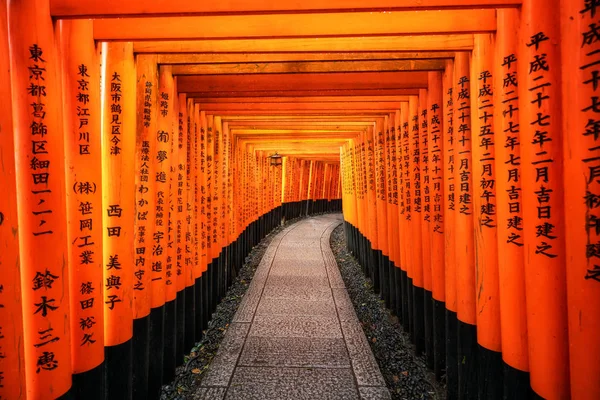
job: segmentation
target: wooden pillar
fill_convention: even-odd
[[[188,349],[185,342],[186,301],[187,279],[184,269],[183,255],[185,250],[184,241],[185,207],[184,198],[184,191],[186,168],[187,151],[186,146],[187,142],[185,133],[186,128],[183,110],[187,101],[185,94],[179,94],[176,77],[175,86],[175,95],[177,98],[174,107],[174,118],[176,118],[174,131],[177,136],[173,141],[173,146],[174,158],[178,161],[174,166],[173,178],[171,189],[173,198],[172,202],[173,243],[174,254],[173,258],[174,272],[176,275],[177,305],[176,324],[177,322],[176,354],[176,361],[177,365],[181,364]]]
[[[375,159],[375,145],[376,131],[377,127],[373,126],[366,132],[365,157],[365,164],[367,184],[366,204],[368,215],[368,221],[367,236],[370,247],[369,255],[370,255],[369,263],[371,272],[371,277],[375,292],[379,294],[380,288],[379,251],[380,249],[378,233],[377,206]]]
[[[433,369],[434,365],[433,346],[433,315],[431,256],[431,193],[432,187],[430,177],[429,161],[430,157],[429,146],[430,146],[428,134],[429,130],[428,101],[428,89],[419,89],[419,105],[418,109],[419,123],[419,151],[420,161],[419,168],[421,176],[421,198],[420,196],[422,210],[421,215],[421,230],[423,281],[423,286],[424,290],[423,295],[424,327],[424,338],[426,358],[426,363],[429,369]]]
[[[494,70],[494,34],[475,34],[474,39],[474,47],[472,55],[471,82],[471,92],[474,96],[471,106],[473,136],[472,137],[473,181],[480,182],[474,189],[473,202],[474,210],[477,325],[479,382],[478,387],[480,398],[498,399],[502,398],[503,386],[501,352],[500,315],[498,272],[497,214],[495,149],[493,80]]]
[[[401,313],[399,308],[401,295],[400,253],[399,249],[400,243],[400,235],[398,191],[398,178],[399,172],[398,167],[397,144],[397,133],[396,128],[399,123],[399,112],[395,112],[389,115],[388,124],[389,128],[386,132],[386,155],[387,185],[388,189],[387,193],[388,211],[388,239],[391,250],[391,264],[389,270],[390,292],[391,308],[398,317],[401,318]]]
[[[21,271],[19,251],[19,236],[12,233],[18,231],[19,222],[17,209],[18,201],[16,186],[17,182],[15,161],[16,147],[13,123],[11,95],[13,91],[10,72],[9,43],[7,1],[0,1],[0,53],[5,55],[0,61],[0,158],[3,163],[3,168],[0,172],[0,179],[3,183],[4,195],[0,197],[0,263],[3,267],[3,273],[0,279],[0,353],[0,397],[10,399],[26,399],[25,366],[25,358],[23,345],[24,335],[22,302],[21,297]]]
[[[498,10],[498,29],[496,37],[496,52],[494,64],[495,97],[494,120],[496,144],[495,148],[496,160],[496,183],[498,254],[501,338],[502,356],[504,363],[504,398],[524,398],[530,392],[527,331],[527,322],[525,289],[522,193],[520,149],[521,145],[517,64],[517,34],[519,23],[519,10]]]
[[[174,176],[178,163],[178,152],[174,151],[177,146],[178,135],[175,130],[175,125],[177,113],[177,91],[175,85],[175,80],[171,72],[171,66],[160,66],[159,99],[159,134],[164,137],[164,132],[168,135],[165,148],[169,164],[164,166],[166,170],[165,199],[164,218],[165,222],[164,271],[165,296],[164,303],[165,318],[163,360],[163,374],[162,383],[166,384],[172,381],[175,374],[176,363],[177,309],[177,278],[174,261],[175,256],[174,237],[174,225],[175,221],[174,204]],[[165,84],[163,88],[163,78]]]
[[[433,354],[434,362],[433,369],[439,380],[445,367],[445,277],[444,261],[445,257],[444,220],[444,169],[443,161],[445,140],[443,136],[444,128],[444,121],[442,101],[442,72],[428,72],[428,98],[427,102],[428,118],[429,169],[430,191],[430,243],[432,286],[432,316]]]
[[[397,299],[397,305],[396,314],[403,327],[406,329],[406,292],[406,250],[405,246],[406,234],[406,221],[404,217],[405,209],[405,201],[404,194],[405,190],[404,179],[404,170],[402,152],[402,112],[400,108],[395,114],[394,120],[395,134],[395,147],[392,151],[395,159],[393,166],[395,173],[396,193],[397,217],[392,223],[398,225],[398,232],[396,240],[396,244],[398,247],[397,266],[397,289],[396,293]]]
[[[597,1],[580,1],[560,1],[561,18],[562,70],[562,90],[563,130],[562,147],[564,159],[564,178],[566,259],[567,267],[566,277],[567,287],[571,399],[591,399],[600,397],[600,364],[598,360],[600,356],[600,320],[599,315],[600,301],[600,137],[599,72],[598,63],[600,51],[598,24],[600,5]]]
[[[376,130],[373,136],[373,162],[375,185],[377,233],[377,265],[379,269],[379,292],[380,298],[389,303],[387,298],[389,281],[388,270],[387,266],[389,262],[389,251],[387,237],[387,215],[385,169],[385,160],[384,156],[385,148],[385,142],[384,121],[381,120],[376,123]]]
[[[446,374],[447,388],[446,393],[448,400],[458,400],[458,378],[457,307],[457,269],[455,256],[456,252],[456,227],[455,223],[457,204],[458,182],[455,177],[456,161],[458,157],[455,150],[456,138],[454,127],[454,85],[455,77],[453,60],[448,60],[443,75],[443,116],[445,123],[443,133],[443,156],[444,194],[443,202],[444,214],[444,258],[445,304],[446,310],[445,323]]]
[[[458,344],[459,376],[459,390],[458,395],[460,399],[471,399],[477,397],[477,350],[476,327],[474,245],[473,204],[472,152],[471,117],[470,62],[470,53],[458,52],[455,57],[454,106],[455,148],[456,158],[454,167],[457,197],[455,222],[456,230],[456,243],[457,288]]]
[[[190,119],[188,111],[188,100],[185,94],[179,94],[179,113],[181,121],[181,129],[179,144],[179,157],[181,178],[178,177],[178,212],[181,205],[181,211],[178,222],[181,226],[181,231],[178,243],[177,265],[182,271],[182,275],[185,287],[185,306],[184,329],[184,353],[192,348],[195,343],[195,284],[194,271],[189,256],[191,249],[190,245],[191,233],[190,227],[192,220],[193,212],[192,205],[189,203],[191,187],[190,183],[191,157],[189,146],[190,124]]]
[[[104,220],[104,249],[103,254],[104,278],[105,346],[106,381],[107,386],[106,398],[123,397],[130,398],[132,393],[132,353],[133,313],[134,245],[134,211],[135,195],[133,189],[135,185],[134,163],[135,157],[135,123],[136,113],[135,104],[136,80],[132,43],[103,43],[102,81],[104,101],[103,108],[103,141],[102,145],[103,173],[102,185],[103,195],[102,209]]]
[[[194,103],[193,99],[188,99],[187,110],[190,119],[187,138],[189,179],[188,206],[190,218],[188,228],[190,233],[189,242],[188,264],[192,270],[195,288],[194,301],[194,334],[197,342],[202,338],[202,331],[205,327],[208,304],[206,300],[206,279],[202,279],[207,266],[204,262],[202,246],[206,241],[200,213],[200,209],[203,194],[201,188],[204,179],[200,167],[200,148],[202,132],[204,121],[201,117],[199,109]]]
[[[102,292],[97,290],[91,292],[82,288],[99,288],[103,287],[102,262],[102,168],[100,123],[99,64],[93,38],[92,21],[76,20],[59,22],[58,28],[62,65],[62,78],[64,87],[63,114],[65,145],[66,179],[67,195],[67,234],[69,246],[69,282],[71,289],[71,353],[73,365],[73,396],[104,398],[104,385],[103,366],[104,356],[103,307],[82,308],[82,304],[89,300],[98,305],[103,301]],[[80,248],[77,242],[83,234],[93,245]],[[95,191],[79,190],[83,185],[96,187]]]
[[[529,358],[532,388],[539,395],[548,399],[568,398],[570,392],[569,373],[566,290],[566,263],[565,250],[562,143],[561,94],[560,22],[559,13],[560,1],[526,0],[522,8],[521,31],[517,57],[519,74],[522,78],[519,83],[519,113],[521,132],[521,149],[524,240]]]
[[[23,340],[25,358],[24,371],[27,378],[27,398],[42,398],[51,392],[59,396],[68,392],[71,386],[71,350],[69,325],[64,322],[69,320],[69,306],[68,270],[65,264],[68,257],[67,247],[64,142],[61,108],[62,101],[59,83],[59,68],[48,1],[30,1],[9,2],[8,9],[13,117],[18,205],[18,225],[14,220],[9,223],[18,228],[21,276],[21,289],[24,333]],[[10,311],[17,312],[18,305],[14,303]],[[11,135],[10,130],[1,136]],[[15,352],[19,348],[13,344]],[[14,238],[16,230],[11,233]]]
[[[419,97],[415,96],[411,96],[409,103],[409,128],[410,132],[409,171],[411,182],[411,196],[412,200],[411,213],[411,230],[412,238],[411,255],[413,317],[413,340],[415,343],[415,351],[418,356],[425,350],[425,323],[424,300],[425,296],[424,281],[422,241],[423,209],[422,205],[423,173],[421,166],[421,137],[419,121]]]
[[[412,178],[410,144],[410,127],[409,102],[403,102],[401,105],[400,121],[401,125],[401,139],[400,143],[403,187],[402,196],[403,205],[401,211],[403,221],[404,237],[413,237],[412,230]],[[405,262],[403,268],[403,319],[405,331],[412,333],[414,328],[412,305],[412,295],[413,291],[412,284],[412,254],[411,247],[406,240],[402,245]]]
[[[134,247],[135,251],[134,271],[133,338],[133,396],[138,397],[148,397],[149,380],[148,382],[150,347],[150,323],[152,272],[151,265],[155,215],[155,164],[151,156],[156,153],[156,143],[154,139],[157,123],[157,105],[158,77],[156,55],[137,55],[136,60],[137,84],[137,116],[135,170],[135,201],[136,209],[134,229],[135,233]]]

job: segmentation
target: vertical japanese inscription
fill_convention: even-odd
[[[557,239],[561,240],[555,231],[556,225],[553,215],[551,201],[554,196],[560,196],[559,192],[555,193],[550,182],[557,179],[552,173],[553,158],[545,146],[554,141],[551,115],[546,108],[546,102],[550,101],[551,97],[547,92],[546,88],[552,85],[546,75],[551,67],[543,47],[551,46],[549,37],[543,32],[539,32],[532,36],[526,46],[530,48],[532,57],[525,61],[528,63],[529,85],[527,89],[529,93],[528,102],[534,105],[532,119],[528,122],[532,128],[533,136],[528,139],[535,150],[531,162],[531,166],[535,172],[535,186],[532,194],[537,200],[536,211],[534,215],[536,235],[535,254],[549,258],[557,258],[558,254],[554,247]]]
[[[588,28],[581,31],[581,51],[584,64],[580,66],[584,80],[580,83],[587,88],[594,88],[585,107],[581,110],[582,118],[587,121],[584,129],[580,134],[587,150],[580,161],[584,165],[583,169],[585,178],[586,189],[583,200],[586,208],[586,219],[585,223],[587,242],[585,249],[581,249],[585,254],[587,262],[587,268],[584,279],[592,283],[600,284],[600,97],[599,93],[600,81],[600,23],[596,14],[600,12],[600,3],[596,0],[585,0],[580,13],[585,22],[581,23]]]

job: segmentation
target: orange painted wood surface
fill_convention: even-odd
[[[0,61],[0,158],[2,162],[2,168],[0,172],[0,179],[6,192],[0,199],[0,266],[3,272],[0,282],[0,327],[0,355],[0,398],[26,399],[25,369],[20,367],[24,365],[25,359],[23,344],[23,319],[22,312],[20,252],[18,232],[18,198],[16,188],[17,183],[15,157],[15,142],[12,109],[12,86],[10,72],[10,57],[3,57]],[[0,54],[9,54],[9,37],[7,7],[7,1],[0,1]]]
[[[27,378],[27,398],[43,398],[50,393],[59,396],[67,392],[71,386],[72,363],[69,324],[70,308],[67,233],[64,139],[62,117],[62,101],[59,58],[47,2],[35,0],[8,3],[8,10],[13,117],[15,165],[18,203],[18,231],[20,258],[23,320],[24,371]]]
[[[78,323],[71,323],[71,349],[73,373],[77,374],[91,370],[104,362],[104,338],[103,325],[104,319],[102,288],[106,282],[103,278],[102,252],[103,246],[102,180],[102,156],[100,92],[96,89],[100,84],[100,69],[90,21],[60,21],[57,28],[60,46],[64,103],[63,114],[66,172],[67,202],[67,232],[69,251],[69,278],[71,302],[71,320]],[[92,245],[80,247],[81,240],[87,240]],[[84,307],[88,302],[93,303],[94,307]]]

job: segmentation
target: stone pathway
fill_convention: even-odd
[[[293,399],[390,399],[389,393],[352,306],[329,245],[329,238],[334,228],[342,222],[341,214],[329,214],[302,220],[280,232],[267,249],[248,290],[202,383],[194,398],[215,400],[252,399],[268,400]]]

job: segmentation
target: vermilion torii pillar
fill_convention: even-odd
[[[523,3],[518,51],[519,123],[520,127],[523,223],[529,357],[531,386],[538,395],[548,399],[568,398],[570,392],[567,319],[566,281],[566,256],[565,251],[563,161],[562,148],[563,138],[561,90],[560,26],[559,1],[528,0]]]
[[[13,220],[9,223],[18,228],[20,258],[23,320],[24,371],[27,378],[27,398],[43,398],[49,393],[59,396],[66,394],[71,386],[72,361],[69,324],[70,304],[68,260],[64,142],[62,115],[62,96],[60,84],[59,63],[48,2],[40,0],[9,1],[8,10],[13,120],[15,144],[18,208],[18,224]],[[80,181],[71,191],[97,191],[101,182]],[[90,237],[86,233],[77,240],[82,248],[88,245]],[[92,307],[93,299],[83,303],[82,307]],[[93,307],[102,307],[101,303],[94,303]],[[18,346],[13,349],[18,355]],[[13,313],[17,306],[12,304]],[[10,235],[17,236],[16,230]],[[103,290],[96,286],[95,291]]]
[[[562,152],[564,159],[565,231],[567,268],[566,272],[568,313],[571,399],[600,398],[600,339],[600,221],[600,96],[600,35],[598,21],[600,14],[600,3],[596,1],[560,1],[562,58],[562,107],[564,118],[562,126]]]
[[[132,336],[133,332],[134,232],[135,194],[132,189],[135,185],[135,126],[136,110],[135,106],[136,78],[132,43],[104,43],[102,49],[103,118],[104,122],[102,147],[103,173],[102,185],[103,195],[102,207],[104,231],[103,258],[104,282],[105,339],[106,398],[123,397],[129,398],[132,394]]]
[[[15,153],[15,147],[12,109],[10,65],[10,57],[3,57],[0,61],[0,157],[3,161],[3,168],[0,173],[0,179],[6,192],[0,199],[0,248],[0,265],[3,265],[3,273],[0,279],[0,328],[0,363],[0,397],[11,398],[23,398],[26,394],[25,369],[20,367],[24,364],[23,333],[23,323],[21,293],[20,261],[18,235],[14,235],[18,226]],[[9,37],[7,11],[7,2],[3,0],[0,4],[0,54],[9,54]]]
[[[472,54],[471,79],[471,92],[473,96],[471,104],[472,126],[472,139],[471,143],[473,166],[473,198],[475,245],[476,307],[477,311],[478,371],[480,377],[478,387],[480,398],[493,399],[502,399],[503,386],[501,352],[498,265],[496,175],[494,117],[494,49],[495,39],[493,34],[476,34],[474,38],[474,48]]]
[[[522,193],[520,146],[519,103],[517,64],[524,61],[517,59],[517,36],[515,32],[519,29],[519,10],[498,10],[499,26],[496,37],[494,72],[495,91],[494,96],[494,112],[496,172],[496,187],[498,254],[498,258],[502,353],[504,365],[504,398],[520,398],[528,395],[530,390],[527,332],[527,320],[525,289]]]
[[[80,20],[59,21],[57,28],[62,62],[63,102],[63,115],[65,147],[67,201],[67,232],[69,248],[69,262],[71,305],[71,320],[73,375],[73,396],[102,399],[104,392],[104,319],[102,287],[104,287],[102,254],[103,250],[102,175],[101,133],[100,126],[101,115],[100,98],[100,69],[93,37],[92,21]],[[81,236],[87,236],[89,246],[80,247]],[[91,185],[95,190],[83,190],[82,185]],[[83,307],[88,302],[93,302],[93,307]]]

